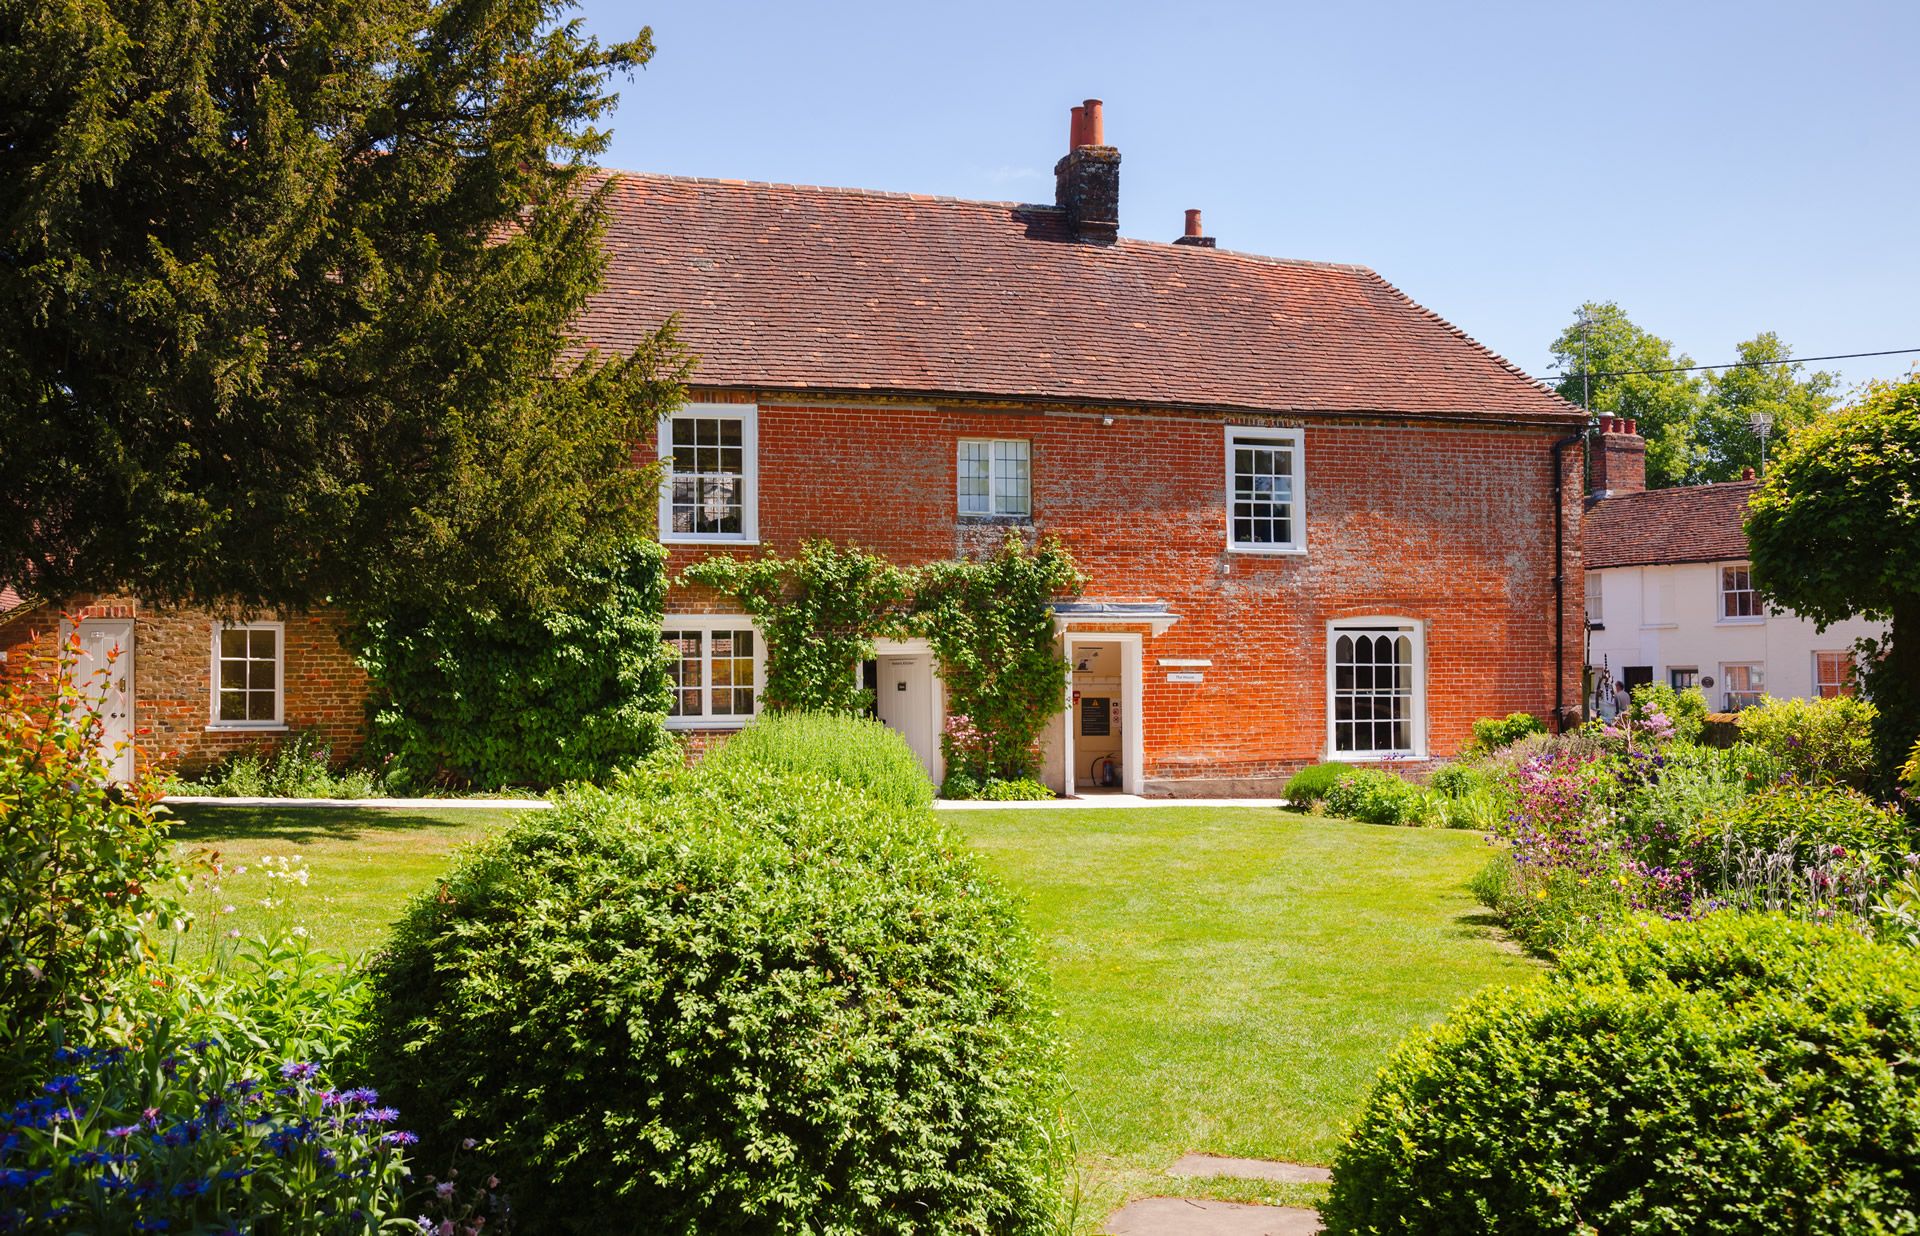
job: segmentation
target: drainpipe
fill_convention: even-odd
[[[1554,442],[1551,455],[1553,464],[1552,490],[1554,509],[1555,547],[1555,572],[1553,578],[1555,594],[1555,646],[1554,723],[1556,732],[1564,732],[1566,728],[1566,713],[1564,693],[1565,633],[1565,572],[1564,568],[1565,546],[1564,479],[1563,455],[1566,448],[1582,443],[1586,436],[1585,431]]]

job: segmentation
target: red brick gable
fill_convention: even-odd
[[[1574,420],[1580,412],[1364,267],[1259,258],[1220,250],[1123,239],[1109,246],[1071,243],[1060,210],[1049,207],[831,189],[621,173],[612,192],[607,279],[581,322],[586,341],[606,350],[627,350],[673,312],[683,313],[683,338],[700,356],[699,386],[1129,404],[1253,411],[1382,412]]]
[[[1740,561],[1748,557],[1748,546],[1742,523],[1747,505],[1758,483],[1754,481],[1733,482],[1644,491],[1607,498],[1594,503],[1584,517],[1582,537],[1584,562],[1587,570],[1693,562]]]

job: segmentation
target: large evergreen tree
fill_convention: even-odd
[[[632,355],[604,358],[580,350],[568,330],[600,276],[604,183],[588,162],[604,145],[610,81],[651,57],[650,33],[608,47],[585,35],[557,0],[0,0],[0,574],[43,595],[125,585],[154,600],[246,605],[415,601],[443,605],[538,596],[564,577],[564,561],[600,554],[650,521],[651,477],[629,466],[631,440],[680,398],[685,365],[668,325]]]

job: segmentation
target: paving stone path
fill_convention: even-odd
[[[1257,1205],[1177,1197],[1158,1197],[1133,1201],[1110,1217],[1104,1231],[1111,1236],[1310,1236],[1323,1230],[1316,1211],[1306,1208]],[[1224,1177],[1292,1182],[1327,1182],[1332,1178],[1328,1168],[1284,1162],[1193,1153],[1184,1156],[1168,1169],[1170,1177]]]

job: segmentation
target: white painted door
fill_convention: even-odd
[[[91,707],[97,704],[103,723],[101,750],[114,781],[131,782],[134,772],[133,717],[134,658],[133,621],[125,619],[102,620],[89,618],[79,625],[81,653],[76,669],[76,684]]]
[[[938,782],[940,775],[940,754],[934,722],[932,661],[929,655],[883,656],[877,657],[876,709],[880,719],[903,736],[931,777]]]

